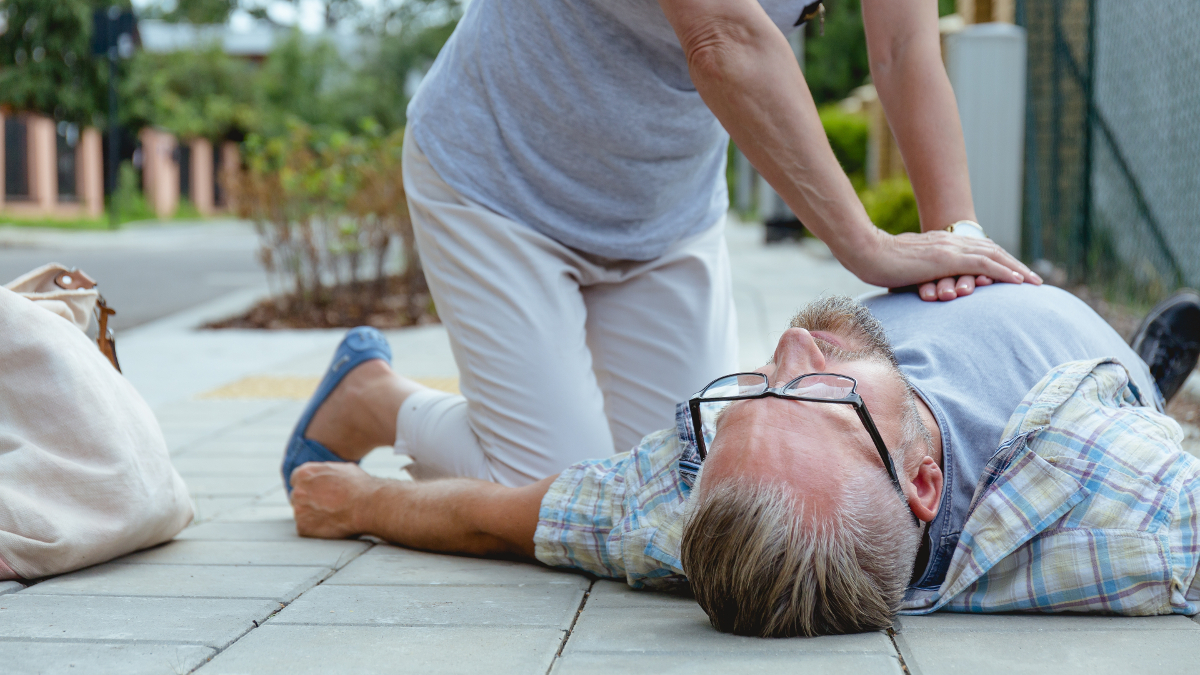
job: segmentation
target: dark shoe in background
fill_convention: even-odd
[[[1169,402],[1174,397],[1197,364],[1200,353],[1200,294],[1192,290],[1180,290],[1154,307],[1145,318],[1133,338],[1131,346],[1147,364],[1165,401]]]

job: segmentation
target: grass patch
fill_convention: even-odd
[[[147,204],[139,186],[139,177],[131,163],[125,161],[120,168],[118,188],[115,194],[108,197],[117,204],[117,227],[130,222],[159,220]],[[13,217],[0,214],[0,225],[10,225],[20,227],[46,228],[70,230],[105,230],[111,227],[108,211],[100,218],[90,218],[64,219],[40,217],[28,218]],[[185,220],[190,221],[199,220],[203,218],[193,203],[185,197],[181,197],[174,216],[165,220],[181,221]]]

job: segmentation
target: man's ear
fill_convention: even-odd
[[[906,491],[910,507],[915,515],[923,522],[931,522],[937,514],[941,499],[943,484],[943,475],[941,469],[931,457],[926,456],[922,460],[915,475],[911,478],[910,489]]]

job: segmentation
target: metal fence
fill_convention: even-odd
[[[1072,281],[1099,285],[1111,296],[1151,302],[1181,285],[1200,287],[1200,39],[1200,3],[1195,0],[1158,0],[1133,4],[1125,0],[1017,0],[1017,21],[1028,33],[1028,87],[1026,128],[1024,254],[1031,259],[1047,259],[1064,267]]]

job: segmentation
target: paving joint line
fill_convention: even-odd
[[[590,596],[590,593],[596,582],[592,580],[588,587],[584,592],[576,612],[561,641],[559,648],[552,659],[550,664],[545,675],[550,675],[562,654],[569,639],[573,633],[575,627]]]
[[[221,648],[217,648],[211,656],[188,673],[193,673],[202,668],[222,653],[236,644],[252,631],[261,627],[291,604],[302,597],[306,593],[319,586],[337,573],[340,569],[327,568],[329,573],[312,586],[298,594],[288,602],[276,602],[280,606],[261,620],[251,620],[252,626],[232,639],[228,644]],[[376,544],[368,540],[362,540],[369,544],[366,548],[349,558],[345,563],[348,564],[361,555],[374,548]]]
[[[907,665],[902,653],[896,640],[896,632],[892,627],[886,628],[886,633],[896,653],[901,669],[905,675],[913,675]]]
[[[220,440],[220,437],[239,427],[253,422],[257,422],[270,415],[293,403],[292,401],[280,401],[274,405],[270,406],[259,412],[250,414],[243,418],[231,423],[216,426],[216,429],[205,435],[197,438],[185,444],[181,447],[173,451],[169,451],[169,455],[173,458],[192,450],[195,446],[207,441]]]
[[[82,644],[115,644],[166,645],[197,646],[215,649],[212,644],[198,641],[176,640],[152,640],[133,638],[86,638],[26,637],[0,636],[0,642],[33,643],[59,643]]]

